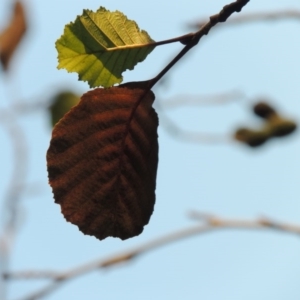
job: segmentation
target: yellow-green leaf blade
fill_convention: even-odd
[[[143,61],[154,48],[153,41],[145,31],[140,31],[136,23],[127,19],[125,15],[119,11],[111,12],[102,7],[95,12],[88,10],[84,10],[82,15],[77,17],[75,21],[65,26],[64,34],[57,40],[56,45],[58,53],[59,69],[64,68],[69,72],[78,72],[80,80],[87,81],[91,87],[95,87],[99,86],[108,87],[122,82],[122,73],[127,69],[132,70],[137,63]]]

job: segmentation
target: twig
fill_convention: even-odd
[[[28,102],[22,101],[24,102],[18,101],[20,102],[15,103],[12,105],[12,109],[14,112],[19,114],[32,113],[43,110],[47,109],[50,105],[50,101],[38,101],[31,103],[33,102]]]
[[[213,27],[219,23],[224,22],[235,12],[240,12],[242,9],[250,0],[238,0],[236,1],[224,6],[222,10],[217,14],[210,16],[209,21],[202,26],[197,32],[186,35],[184,37],[181,41],[185,46],[173,60],[154,78],[148,81],[147,86],[148,84],[148,89],[151,89],[170,69],[190,50],[195,46],[196,46],[202,37],[208,34],[212,27]]]
[[[245,96],[242,92],[236,91],[228,91],[230,92],[219,93],[221,94],[207,95],[178,95],[169,99],[165,100],[160,100],[159,102],[161,107],[166,108],[175,108],[180,106],[193,105],[215,105],[222,104],[238,100],[239,99],[245,98]]]
[[[156,109],[158,109],[160,117],[160,124],[170,135],[188,142],[197,143],[214,144],[218,145],[220,144],[231,143],[233,139],[231,136],[212,133],[192,132],[185,130],[181,128],[164,112],[166,107],[169,111],[170,108],[176,108],[180,106],[193,105],[214,105],[223,104],[240,99],[246,99],[246,96],[241,91],[231,91],[213,95],[178,95],[167,100],[160,100],[155,102],[156,106]]]
[[[17,231],[19,203],[24,189],[27,170],[27,147],[26,142],[22,128],[19,125],[15,117],[14,113],[9,110],[0,110],[0,122],[2,122],[3,127],[6,128],[12,143],[12,150],[14,154],[13,163],[14,166],[11,178],[5,197],[4,196],[5,201],[4,218],[1,219],[4,220],[0,240],[0,273],[7,271],[9,263],[9,257],[13,240]],[[5,289],[0,280],[0,289],[2,293],[5,293]],[[4,299],[5,295],[1,295],[2,299]]]
[[[68,280],[74,279],[87,273],[100,269],[104,269],[123,263],[130,261],[138,256],[154,249],[192,236],[226,229],[249,230],[272,230],[284,232],[292,234],[300,235],[300,224],[291,224],[278,222],[265,217],[252,220],[238,219],[229,219],[205,213],[194,212],[190,215],[195,219],[201,221],[201,224],[196,226],[191,227],[163,236],[134,249],[113,256],[107,259],[99,259],[69,270],[64,272],[36,271],[19,272],[7,274],[5,274],[5,279],[33,279],[50,278],[54,280],[49,285],[38,291],[28,296],[24,297],[18,300],[36,300],[57,289],[64,282]]]
[[[192,132],[181,128],[170,118],[164,112],[162,108],[159,103],[156,103],[156,107],[159,111],[160,119],[160,125],[166,129],[170,135],[174,137],[179,138],[187,142],[196,143],[213,144],[217,145],[224,144],[232,142],[232,137],[228,135],[216,134],[212,133]]]
[[[279,10],[281,11],[267,12],[263,12],[244,14],[241,16],[236,16],[229,19],[226,23],[226,25],[236,25],[236,24],[253,22],[262,21],[278,21],[287,19],[288,20],[292,19],[300,21],[300,11],[298,10]],[[201,28],[206,21],[202,20],[204,21],[195,22],[194,24],[190,24],[189,27],[194,28]],[[219,28],[223,28],[223,25],[222,27]]]
[[[267,217],[261,217],[255,220],[235,219],[228,219],[224,218],[211,214],[195,212],[190,212],[190,217],[206,223],[207,224],[215,228],[226,229],[271,229],[284,232],[293,234],[300,235],[300,225],[296,224],[284,223],[273,220]]]
[[[60,276],[60,274],[59,272],[49,271],[22,271],[20,272],[8,273],[8,272],[3,274],[3,278],[6,280],[14,280],[23,279],[21,280],[28,279],[39,279],[43,280],[46,279],[55,280],[59,280]]]
[[[0,121],[4,127],[6,127],[12,142],[13,147],[14,159],[14,166],[12,175],[8,189],[6,197],[6,204],[8,213],[7,222],[7,228],[14,228],[16,224],[18,205],[19,200],[22,193],[25,188],[24,182],[26,178],[27,168],[27,147],[25,138],[24,133],[21,127],[18,123],[15,117],[14,113],[9,110],[2,110],[0,113]]]
[[[127,122],[127,126],[129,126],[137,108],[148,92],[153,88],[156,83],[160,81],[167,72],[191,49],[196,46],[202,37],[208,34],[211,29],[212,28],[219,23],[224,22],[235,12],[240,12],[242,9],[250,0],[236,0],[236,1],[224,6],[222,10],[217,14],[210,16],[209,21],[200,28],[197,32],[188,34],[181,37],[180,42],[186,46],[175,56],[175,57],[158,75],[153,78],[149,80],[138,82],[134,82],[126,83],[119,86],[128,87],[133,86],[136,88],[143,88],[144,91],[136,102],[129,117]]]

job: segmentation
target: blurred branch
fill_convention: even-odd
[[[13,169],[11,179],[5,196],[4,197],[4,203],[2,231],[0,237],[0,273],[2,274],[8,270],[9,260],[9,256],[11,251],[11,247],[17,230],[18,221],[19,203],[23,192],[25,188],[25,183],[27,171],[27,164],[28,160],[27,153],[27,147],[24,133],[15,116],[10,110],[0,110],[0,122],[7,131],[9,135],[12,145],[13,158],[12,161]],[[5,293],[5,287],[3,286],[3,282],[0,281],[0,289],[2,293]],[[4,299],[5,295],[1,295],[2,299]]]
[[[38,101],[29,103],[24,101],[22,102],[21,101],[14,103],[12,106],[12,108],[14,112],[19,114],[30,113],[38,111],[47,109],[50,105],[50,102],[48,101]]]
[[[211,226],[211,229],[254,229],[254,230],[259,229],[263,229],[280,231],[292,234],[300,235],[300,224],[283,223],[264,216],[253,220],[237,219],[229,219],[218,216],[211,214],[204,213],[193,211],[189,214],[191,218],[205,223],[208,227]]]
[[[7,273],[3,274],[3,278],[6,280],[20,280],[39,279],[44,279],[59,280],[60,278],[60,274],[59,272],[49,271],[19,271],[21,272]]]
[[[300,21],[300,11],[295,9],[296,10],[283,10],[271,12],[265,12],[251,13],[235,16],[229,19],[226,23],[228,25],[234,25],[243,23],[247,23],[261,21],[278,21],[287,19],[288,20],[292,19]],[[206,20],[201,20],[198,22],[192,23],[188,25],[190,27],[195,29],[197,28],[201,28],[206,22]],[[224,26],[220,27],[218,28],[224,28],[222,27]]]
[[[232,137],[228,135],[217,134],[209,133],[194,132],[182,129],[169,117],[167,115],[159,102],[157,100],[156,104],[156,108],[158,109],[160,117],[160,125],[163,126],[170,135],[188,142],[196,143],[213,144],[224,144],[232,142]]]
[[[159,112],[160,118],[160,123],[166,130],[169,134],[175,137],[186,141],[195,143],[216,144],[223,144],[232,142],[231,136],[209,133],[193,132],[185,130],[181,128],[165,113],[165,109],[175,108],[180,106],[193,105],[212,105],[223,104],[243,98],[246,96],[241,92],[237,91],[231,91],[229,92],[212,95],[201,96],[193,95],[180,95],[171,98],[167,100],[160,101],[156,100],[155,105]]]
[[[17,208],[20,197],[23,192],[25,188],[25,182],[27,171],[27,164],[28,160],[26,138],[25,140],[25,135],[14,114],[14,113],[9,110],[0,110],[0,123],[6,128],[12,142],[12,148],[14,156],[13,160],[14,164],[13,170],[10,182],[6,196],[6,205],[8,213],[7,224],[8,227],[13,228],[16,223],[17,213]]]
[[[63,283],[67,281],[99,269],[104,269],[130,261],[142,254],[144,254],[156,248],[197,235],[226,229],[249,230],[272,230],[298,235],[300,236],[300,224],[293,224],[278,222],[274,220],[264,217],[252,220],[240,219],[230,219],[210,214],[195,212],[193,212],[189,215],[194,219],[198,220],[201,224],[191,227],[163,236],[145,244],[128,251],[118,254],[106,259],[98,259],[63,272],[39,271],[32,271],[9,273],[4,275],[4,279],[42,279],[46,278],[54,280],[51,283],[42,289],[28,296],[24,297],[18,300],[37,300],[55,290]]]
[[[162,108],[175,108],[180,106],[193,105],[213,105],[226,104],[226,103],[235,101],[240,99],[245,98],[245,96],[243,92],[233,90],[233,91],[226,92],[218,94],[210,95],[178,95],[169,99],[159,101]]]

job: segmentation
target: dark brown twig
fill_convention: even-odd
[[[209,33],[210,29],[219,23],[224,22],[235,12],[240,12],[242,9],[250,0],[238,0],[230,4],[225,5],[219,13],[214,15],[210,17],[209,21],[200,28],[197,32],[186,35],[181,41],[185,46],[173,60],[154,78],[148,81],[148,88],[149,90],[169,71],[187,52],[197,45],[201,38]]]
[[[201,27],[197,32],[188,34],[176,39],[176,41],[179,41],[186,46],[178,53],[178,54],[158,75],[152,79],[141,82],[136,82],[126,83],[119,86],[128,87],[134,86],[132,87],[136,88],[140,87],[144,89],[144,92],[139,98],[136,102],[128,121],[128,126],[130,126],[130,123],[137,108],[146,95],[154,86],[158,81],[162,79],[165,74],[190,50],[197,45],[201,38],[209,33],[210,29],[219,23],[224,22],[235,12],[240,12],[242,9],[250,0],[238,0],[236,1],[224,6],[222,10],[217,14],[210,17],[208,22]]]

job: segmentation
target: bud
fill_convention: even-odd
[[[297,128],[297,124],[293,121],[288,119],[281,118],[281,117],[277,115],[272,115],[268,120],[268,124],[270,128],[271,134],[272,136],[276,137],[280,137],[288,135],[292,133]]]
[[[267,119],[271,116],[276,114],[275,108],[274,110],[270,105],[265,102],[260,102],[256,104],[255,105],[253,108],[254,113],[258,116],[262,118]]]
[[[245,128],[239,128],[235,133],[235,139],[241,142],[243,142],[251,147],[257,147],[263,144],[267,141],[270,136],[269,132],[267,130],[263,130],[257,131]]]

